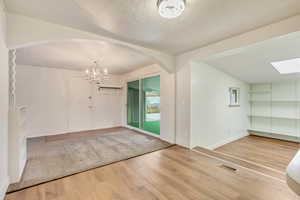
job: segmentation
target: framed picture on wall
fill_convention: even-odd
[[[229,106],[232,107],[236,107],[240,106],[240,88],[235,87],[231,87],[230,89],[229,87]]]

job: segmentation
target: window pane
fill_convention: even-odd
[[[152,77],[146,78],[142,80],[142,85],[141,104],[141,127],[142,129],[158,135],[160,134],[160,76],[156,76]]]
[[[140,127],[139,118],[139,80],[131,82],[129,82],[127,84],[127,124],[134,127],[138,128]]]

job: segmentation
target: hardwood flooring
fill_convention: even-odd
[[[240,139],[231,143],[225,145],[216,149],[215,151],[223,153],[237,157],[258,164],[283,172],[285,172],[286,168],[299,149],[299,144],[294,142],[289,142],[275,139],[267,138],[256,136],[251,135]]]
[[[219,159],[231,166],[238,166],[246,168],[250,170],[254,170],[255,172],[263,174],[269,176],[277,178],[283,181],[287,180],[286,179],[286,175],[285,172],[280,171],[272,169],[273,168],[266,167],[262,165],[258,165],[257,163],[249,162],[250,161],[240,159],[236,157],[234,157],[230,155],[221,153],[217,151],[210,150],[199,147],[194,147],[193,150],[198,153],[204,154],[212,157],[216,159]]]
[[[284,181],[267,176],[261,175],[249,170],[242,168],[231,169],[225,166],[223,162],[178,146],[174,146],[167,149],[162,150],[88,171],[75,175],[37,186],[7,195],[6,200],[113,200],[271,200],[299,200],[299,198],[289,189]]]

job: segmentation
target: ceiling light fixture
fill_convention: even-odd
[[[103,83],[108,76],[108,70],[107,68],[103,68],[99,67],[99,65],[97,61],[95,61],[93,66],[89,68],[88,68],[84,71],[85,79],[92,83],[100,84],[104,84]]]
[[[274,68],[281,74],[287,74],[300,73],[300,58],[295,58],[297,59],[283,60],[285,61],[273,62],[271,63]]]
[[[184,0],[158,0],[157,4],[159,13],[162,17],[170,19],[178,17],[182,14],[185,8],[186,1]]]

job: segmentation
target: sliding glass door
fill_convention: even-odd
[[[150,77],[142,79],[142,92],[141,105],[142,109],[141,118],[141,128],[146,131],[156,134],[160,135],[160,76],[153,76],[155,77]]]
[[[157,135],[160,135],[160,76],[159,75],[155,76],[149,77],[143,79],[131,82],[128,82],[127,87],[128,85],[127,100],[127,121],[128,125],[138,128]]]
[[[129,82],[127,84],[127,124],[134,127],[139,128],[140,128],[140,110],[139,106],[140,96],[140,82],[138,79],[137,81]]]

